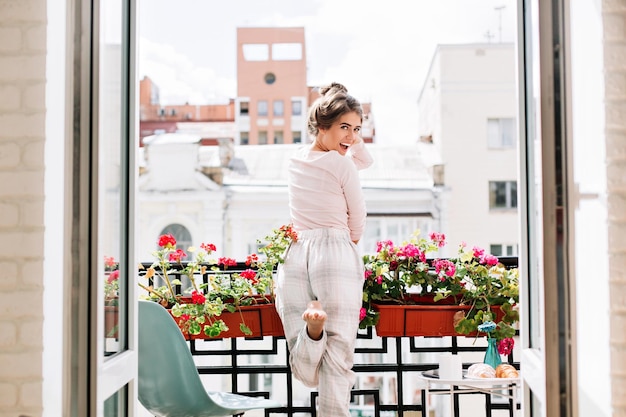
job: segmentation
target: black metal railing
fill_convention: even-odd
[[[459,341],[475,339],[473,337],[457,336],[435,337],[378,337],[372,327],[359,331],[353,369],[359,377],[373,376],[384,380],[385,376],[394,383],[394,391],[385,399],[380,389],[363,387],[359,381],[352,392],[353,415],[379,416],[384,415],[403,415],[407,412],[423,412],[423,405],[426,400],[425,395],[413,377],[414,373],[438,368],[438,364],[432,357],[436,354],[448,352],[458,354],[475,352],[479,355],[486,350],[484,346],[468,345]],[[318,392],[310,391],[308,404],[297,404],[294,397],[295,384],[289,365],[289,355],[284,336],[268,336],[256,338],[198,339],[188,341],[192,354],[199,364],[203,357],[215,358],[222,357],[219,364],[197,365],[200,376],[221,376],[223,384],[228,384],[232,392],[246,395],[277,399],[277,392],[270,392],[280,388],[280,393],[287,393],[284,407],[265,410],[265,415],[305,415],[316,416],[315,403]],[[511,402],[492,401],[491,394],[478,393],[485,396],[485,414],[491,416],[493,410],[508,410],[511,417],[514,409],[520,406]],[[517,267],[517,257],[503,257],[499,260],[508,268]],[[236,267],[230,267],[217,273],[236,273],[248,268],[240,262]],[[477,395],[473,394],[454,394],[454,415],[459,416],[459,397],[463,395]],[[216,272],[208,271],[201,276],[202,282],[208,282],[209,275]],[[410,399],[407,387],[419,387]],[[182,270],[187,264],[171,265],[176,272]],[[513,355],[509,355],[508,361],[519,369],[519,363],[513,360]],[[144,263],[142,274],[151,263]],[[467,368],[473,361],[467,361],[463,366]],[[262,385],[258,383],[261,377],[265,378]],[[429,356],[429,361],[421,359]]]

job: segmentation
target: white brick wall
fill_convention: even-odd
[[[45,104],[46,0],[0,0],[0,300],[0,417],[37,416],[42,415],[42,336],[43,250],[44,228],[43,223]]]
[[[606,119],[606,141],[607,157],[606,161],[607,187],[609,265],[611,296],[610,302],[612,319],[611,327],[612,397],[613,416],[626,416],[626,372],[624,368],[626,361],[626,309],[624,305],[626,298],[626,0],[604,0],[602,4],[603,8],[604,32]]]

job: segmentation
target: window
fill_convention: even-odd
[[[499,257],[504,256],[518,256],[518,244],[490,244],[490,253],[495,256]]]
[[[508,209],[517,208],[517,183],[514,181],[491,181],[489,184],[489,205],[490,209]]]
[[[245,101],[243,101],[239,103],[240,109],[240,115],[246,115],[246,117],[249,113],[249,102]]]
[[[488,147],[491,148],[513,148],[516,146],[517,138],[515,127],[515,118],[493,118],[487,120],[487,125]]]
[[[276,79],[276,77],[274,73],[266,73],[264,77],[264,80],[266,84],[270,85],[274,83]]]
[[[283,144],[284,142],[284,138],[283,131],[275,131],[274,134],[274,143],[277,144]]]
[[[303,56],[302,49],[302,44],[298,43],[273,43],[272,46],[272,61],[294,61],[301,60]]]
[[[297,100],[292,100],[292,114],[293,116],[297,116],[302,115],[302,102]]]
[[[269,46],[266,44],[242,44],[244,60],[249,61],[269,61]]]
[[[268,143],[268,135],[267,131],[259,131],[258,134],[258,144],[260,145],[264,145]]]
[[[268,102],[265,100],[259,100],[257,104],[257,115],[260,116],[267,116],[268,114]]]
[[[292,134],[292,142],[295,143],[302,143],[302,136],[300,131],[293,131]]]
[[[249,143],[249,132],[240,132],[240,145],[248,145]]]
[[[273,103],[273,115],[276,116],[283,116],[284,112],[284,104],[283,100],[274,100]]]

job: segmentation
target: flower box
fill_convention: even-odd
[[[466,335],[457,333],[454,328],[455,314],[459,311],[463,311],[467,313],[470,310],[471,306],[425,304],[419,305],[375,304],[374,309],[380,314],[378,323],[375,326],[377,335],[383,337],[414,336],[436,337],[449,336],[472,336],[477,333]],[[502,318],[503,314],[498,306],[493,306],[492,310],[496,315],[498,321]]]

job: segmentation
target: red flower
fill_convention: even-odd
[[[171,248],[175,246],[176,244],[176,240],[173,235],[169,234],[159,236],[158,244],[160,247],[167,248]]]
[[[215,251],[216,251],[216,247],[214,244],[210,243],[201,243],[200,248],[204,250],[209,254],[210,254]]]
[[[187,257],[187,255],[182,249],[178,249],[174,252],[169,254],[169,260],[172,262],[180,262],[183,258]]]
[[[194,290],[191,294],[192,302],[194,304],[203,304],[206,302],[206,298],[205,295],[199,292]]]
[[[249,269],[242,271],[240,274],[240,276],[252,282],[253,284],[257,282],[256,276],[256,272],[250,269]]]
[[[218,259],[218,263],[219,265],[223,265],[226,267],[231,266],[235,266],[237,265],[237,261],[234,259],[232,258],[222,257]]]
[[[248,266],[256,264],[258,261],[258,255],[256,254],[251,254],[247,256],[245,263]]]
[[[502,355],[508,355],[512,353],[514,345],[514,339],[509,337],[510,338],[505,338],[499,341],[498,340],[497,346],[498,352]]]

